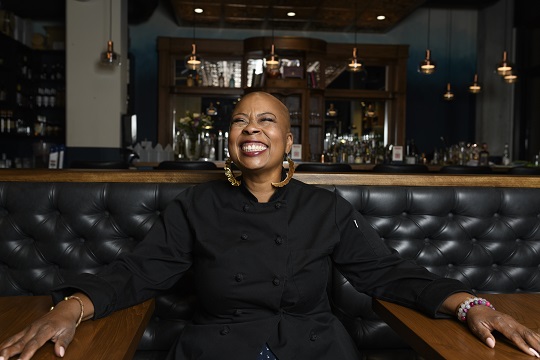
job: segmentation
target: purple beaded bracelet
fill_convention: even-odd
[[[494,306],[487,300],[483,298],[473,297],[475,298],[470,298],[465,301],[458,307],[457,312],[457,317],[459,321],[465,322],[466,320],[469,309],[477,305],[481,305],[486,306],[494,310],[495,310]]]

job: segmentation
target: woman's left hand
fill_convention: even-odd
[[[475,306],[468,310],[466,321],[472,333],[492,349],[495,345],[495,339],[492,332],[497,331],[502,334],[516,345],[521,350],[525,353],[536,357],[540,357],[540,335],[534,331],[526,327],[509,315],[492,309],[486,306]]]

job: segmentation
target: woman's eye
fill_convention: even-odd
[[[246,120],[242,118],[236,118],[232,120],[233,125],[234,124],[238,124],[246,122]]]

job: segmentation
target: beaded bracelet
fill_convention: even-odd
[[[79,297],[75,296],[68,296],[70,297],[66,297],[62,300],[67,301],[73,299],[78,301],[80,305],[81,308],[81,312],[79,317],[77,321],[75,326],[78,327],[82,320],[84,316],[84,304],[82,300]],[[54,306],[50,308],[50,310],[51,312],[54,308]]]
[[[486,306],[494,310],[495,310],[494,306],[487,300],[483,298],[473,297],[475,298],[470,298],[465,301],[458,307],[457,312],[457,317],[459,321],[465,322],[467,317],[468,311],[473,307],[477,305],[481,305]]]

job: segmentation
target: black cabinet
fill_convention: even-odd
[[[0,167],[6,165],[5,159],[14,167],[34,167],[45,166],[45,162],[40,159],[46,157],[51,147],[65,143],[65,52],[54,50],[38,50],[32,49],[5,35],[0,33]]]

